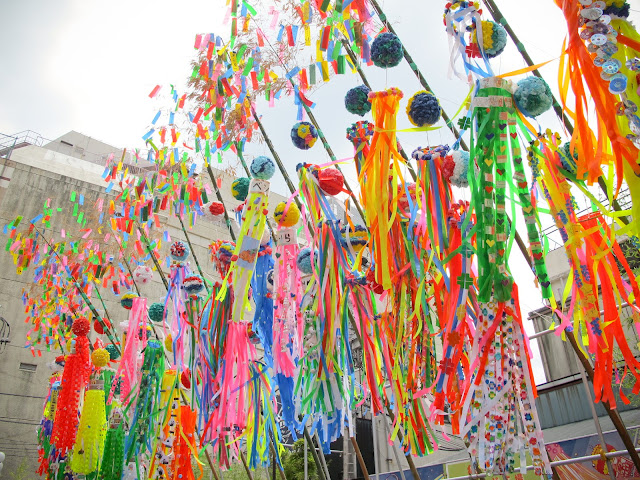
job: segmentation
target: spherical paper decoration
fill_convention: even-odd
[[[111,359],[110,354],[108,350],[103,348],[99,348],[94,350],[91,354],[91,360],[94,366],[101,368],[107,365]]]
[[[468,187],[468,167],[470,158],[469,153],[465,151],[458,150],[456,151],[452,151],[445,159],[443,166],[443,175],[450,181],[452,185],[462,188]]]
[[[224,263],[230,263],[232,257],[234,253],[235,248],[235,244],[231,242],[225,242],[218,248],[217,255],[218,260]]]
[[[133,300],[139,296],[135,293],[131,292],[126,292],[122,297],[120,301],[122,307],[129,310],[131,309],[133,304]]]
[[[381,68],[388,68],[397,66],[402,60],[404,54],[402,44],[398,37],[391,33],[388,32],[379,34],[371,45],[371,58],[375,65]]]
[[[188,246],[184,243],[180,241],[176,241],[171,245],[170,250],[170,255],[172,259],[178,262],[182,262],[188,258],[190,251]]]
[[[96,333],[99,334],[103,334],[105,333],[104,329],[102,325],[103,323],[108,329],[112,326],[107,318],[103,318],[101,323],[99,319],[94,320],[93,324],[93,328]]]
[[[540,78],[533,76],[521,80],[517,83],[518,87],[514,94],[514,98],[517,108],[525,115],[531,117],[535,117],[547,111],[552,107],[553,101],[552,93],[546,82]]]
[[[563,169],[569,172],[574,175],[577,173],[577,169],[578,151],[575,147],[572,155],[571,150],[571,146],[570,142],[566,142],[561,146],[559,150],[561,163]]]
[[[268,180],[274,176],[275,170],[275,164],[273,160],[265,156],[257,156],[252,162],[250,167],[250,171],[252,175],[256,178],[264,180]]]
[[[492,21],[482,21],[482,45],[485,55],[489,58],[493,58],[499,55],[503,51],[507,44],[507,31],[499,24]],[[474,41],[477,41],[477,29],[474,35]]]
[[[342,190],[344,185],[344,178],[341,172],[335,168],[326,168],[328,169],[319,170],[317,174],[320,188],[328,195],[334,196],[343,191]]]
[[[409,101],[407,107],[407,114],[411,123],[418,127],[422,127],[426,125],[434,125],[439,120],[441,113],[441,107],[436,97],[431,92],[425,91],[419,91]]]
[[[247,198],[249,189],[250,179],[246,177],[240,177],[233,181],[231,188],[232,195],[236,200],[243,201]]]
[[[186,292],[191,295],[200,293],[204,288],[204,281],[201,276],[197,275],[190,275],[185,278],[183,282],[183,286]]]
[[[311,250],[308,246],[299,251],[298,255],[296,260],[298,268],[303,274],[311,274],[313,271],[311,260]],[[316,250],[314,253],[314,259],[317,257],[318,253]]]
[[[85,336],[89,333],[91,326],[89,320],[84,317],[80,317],[74,320],[71,328],[73,333],[78,336]]]
[[[158,323],[160,323],[163,321],[164,311],[164,307],[163,303],[157,302],[150,305],[148,309],[148,315],[151,321]]]
[[[215,201],[212,201],[206,208],[206,213],[207,213],[213,217],[216,218],[221,216],[224,215],[225,209],[223,203]]]
[[[292,227],[297,224],[300,218],[301,213],[296,203],[292,201],[289,205],[285,216],[284,213],[288,202],[280,202],[276,207],[273,214],[274,219],[278,222],[278,224],[284,227]]]
[[[174,352],[173,351],[173,342],[171,334],[168,334],[164,341],[164,345],[166,350],[170,353]]]
[[[345,96],[345,108],[351,113],[356,115],[363,116],[370,112],[372,107],[371,103],[368,97],[371,90],[365,85],[360,85],[349,90]]]
[[[118,349],[114,344],[110,344],[105,347],[105,348],[108,352],[110,356],[110,360],[113,361],[117,360],[120,356],[120,352],[119,354]]]
[[[148,266],[144,265],[140,265],[133,271],[133,276],[136,283],[143,284],[147,284],[153,277],[153,273],[152,269]]]
[[[356,253],[363,249],[366,245],[369,239],[369,235],[367,230],[364,226],[360,225],[355,225],[353,229],[348,225],[344,225],[341,230],[342,239],[341,244],[346,248],[350,245]]]
[[[291,140],[296,147],[303,150],[307,150],[314,146],[318,137],[317,129],[309,122],[299,122],[294,125],[291,131]]]

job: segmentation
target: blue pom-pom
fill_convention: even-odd
[[[273,160],[265,156],[257,156],[252,162],[250,168],[250,172],[254,177],[259,179],[268,180],[272,178],[275,172],[275,164]]]
[[[536,117],[547,111],[552,107],[553,101],[552,93],[546,82],[540,78],[533,76],[518,81],[518,87],[514,94],[514,99],[519,110],[525,115],[531,117]]]
[[[363,85],[350,89],[345,96],[345,106],[348,112],[361,116],[363,116],[371,111],[372,106],[368,97],[371,90],[366,85]]]
[[[163,303],[156,302],[150,305],[148,311],[148,315],[150,319],[154,322],[159,323],[163,321],[164,311],[164,307]]]
[[[189,247],[184,243],[180,241],[176,241],[171,245],[170,250],[170,254],[171,258],[178,262],[182,262],[187,259],[190,253]]]
[[[299,270],[304,274],[308,275],[312,273],[313,267],[311,261],[311,250],[308,246],[299,251],[297,258],[297,265]],[[314,259],[317,258],[318,252],[314,250]]]
[[[291,140],[296,147],[303,150],[308,150],[314,145],[318,137],[317,129],[309,122],[299,122],[294,125],[291,131]]]
[[[402,44],[396,35],[388,32],[377,36],[371,46],[371,58],[375,65],[381,68],[388,68],[397,66],[402,60],[404,54]]]
[[[439,120],[441,113],[441,107],[436,97],[431,92],[423,91],[415,94],[409,101],[407,107],[407,114],[411,122],[418,127],[422,127],[425,125],[433,125]]]
[[[234,198],[242,202],[247,198],[249,189],[250,179],[245,177],[240,177],[233,181],[231,187],[231,191]]]
[[[503,52],[507,44],[507,33],[503,26],[493,21],[482,21],[483,37],[483,46],[484,54],[489,58],[494,58]],[[491,29],[490,44],[487,43],[484,38],[486,34],[485,29]]]

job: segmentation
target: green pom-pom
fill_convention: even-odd
[[[572,155],[571,150],[570,142],[567,142],[561,146],[559,150],[561,164],[563,169],[574,175],[577,173],[577,166],[578,154],[577,147],[574,150]]]
[[[157,302],[149,306],[148,313],[149,318],[154,322],[159,323],[163,322],[164,310],[164,304]]]
[[[246,200],[248,194],[250,179],[246,177],[240,177],[233,182],[231,188],[232,194],[234,198],[240,201]]]
[[[360,85],[360,86],[350,89],[347,93],[344,100],[347,111],[355,115],[363,116],[371,111],[372,106],[368,97],[371,90],[365,85]]]
[[[117,360],[120,356],[118,349],[115,345],[111,344],[110,344],[105,347],[105,348],[109,354],[111,361],[113,361]]]
[[[397,66],[402,60],[404,55],[402,43],[395,34],[387,32],[378,35],[372,44],[371,49],[371,59],[375,65],[381,68],[388,68]]]
[[[525,115],[531,117],[536,117],[547,111],[552,107],[553,101],[552,93],[546,82],[540,78],[533,76],[518,81],[518,87],[514,94],[514,99],[519,110]]]

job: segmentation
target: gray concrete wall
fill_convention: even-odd
[[[29,350],[24,348],[26,335],[30,325],[25,324],[25,314],[21,299],[23,289],[31,287],[33,268],[29,268],[21,275],[17,274],[12,255],[5,251],[0,257],[0,313],[11,325],[11,342],[0,356],[0,451],[7,453],[1,478],[9,478],[22,462],[26,462],[27,478],[36,478],[37,456],[36,430],[40,421],[51,369],[47,366],[61,351],[38,346],[35,358]],[[54,213],[54,219],[51,223],[57,240],[61,228],[65,228],[68,237],[78,232],[80,226],[72,215],[73,204],[70,200],[71,192],[84,195],[85,214],[92,213],[96,199],[105,195],[105,182],[101,177],[104,167],[73,158],[62,153],[34,146],[17,149],[9,160],[0,159],[0,176],[10,179],[0,181],[0,226],[11,223],[19,214],[25,216],[20,229],[24,229],[28,221],[42,212],[44,202],[50,197],[52,207],[60,207],[63,211]],[[189,236],[206,277],[213,279],[214,274],[208,246],[215,239],[230,239],[224,224],[199,219],[195,227],[189,231]],[[127,319],[128,311],[120,306],[119,299],[104,288],[99,288],[114,326]],[[166,292],[157,272],[153,281],[140,287],[141,293],[150,303],[163,299]],[[161,215],[161,221],[173,240],[186,240],[177,218]],[[222,179],[223,198],[228,208],[234,208],[240,203],[230,195],[231,176],[223,172],[215,171]],[[270,212],[285,197],[272,193],[269,206]],[[20,363],[36,365],[35,372],[26,372],[20,369]],[[101,314],[105,311],[97,298],[92,302]],[[163,241],[162,254],[166,256],[170,244]],[[50,229],[44,232],[48,239],[54,233]],[[165,275],[169,273],[165,263],[161,262]],[[1,234],[3,246],[9,236]],[[157,238],[161,235],[161,231],[153,234]],[[191,259],[192,270],[197,270]],[[110,229],[105,225],[104,233]]]

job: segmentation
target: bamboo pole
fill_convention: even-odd
[[[207,163],[206,168],[208,173],[212,184],[214,188],[218,201],[224,205],[223,198],[219,189],[211,166]],[[234,242],[236,241],[236,236],[233,230],[231,221],[225,206],[224,211],[224,215],[227,226],[231,237]]]

